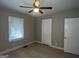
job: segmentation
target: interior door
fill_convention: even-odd
[[[51,45],[51,39],[52,27],[52,20],[50,19],[45,19],[43,20],[42,21],[42,43],[44,44]]]
[[[79,18],[66,18],[65,20],[64,33],[64,51],[67,52],[74,54],[75,54],[79,55]]]

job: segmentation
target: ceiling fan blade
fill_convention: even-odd
[[[30,13],[34,10],[31,10],[27,13]]]
[[[40,9],[52,9],[52,7],[40,7]]]
[[[25,8],[34,8],[32,7],[24,6],[20,6],[20,7]]]
[[[38,11],[42,14],[44,13],[40,10]]]

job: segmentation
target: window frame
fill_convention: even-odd
[[[8,16],[8,31],[9,35],[8,36],[9,42],[12,42],[22,40],[24,39],[24,19],[25,18],[13,16]],[[9,32],[10,28],[9,29],[10,25],[9,27],[10,23],[9,23],[11,19],[10,20],[11,17],[18,18],[22,19],[23,21],[23,25],[22,23],[23,27],[23,33],[22,31],[23,36],[22,34],[23,37],[19,38],[13,39],[10,38],[10,30]]]

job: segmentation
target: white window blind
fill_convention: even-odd
[[[16,39],[20,40],[18,39],[23,39],[24,37],[24,19],[19,17],[9,16],[9,41],[18,40]]]

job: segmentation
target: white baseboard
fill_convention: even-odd
[[[65,51],[63,50],[65,49],[57,46],[51,45],[50,45],[48,46],[61,50]],[[34,41],[38,43],[45,44],[45,43],[38,41]]]
[[[8,49],[4,51],[0,52],[0,55],[3,55],[4,54],[12,51],[20,48],[26,45],[28,45],[36,42],[34,41],[32,42],[31,42],[24,44],[18,46],[10,49]]]
[[[2,55],[6,53],[8,53],[12,51],[20,48],[26,45],[28,45],[36,42],[41,44],[45,44],[43,42],[37,41],[34,41],[21,45],[18,46],[7,50],[0,52],[0,55]],[[52,47],[57,49],[64,50],[64,48],[62,48],[55,46],[51,45],[50,47]]]
[[[56,46],[53,45],[49,46],[57,49],[65,51],[64,50],[64,48],[63,48]]]
[[[34,41],[37,43],[43,44],[43,43],[39,41]]]

